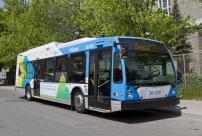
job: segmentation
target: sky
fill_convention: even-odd
[[[0,1],[0,7],[4,6],[3,5],[3,1],[1,0]]]

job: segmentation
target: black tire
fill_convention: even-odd
[[[84,97],[83,93],[82,93],[79,91],[77,91],[74,95],[74,104],[75,110],[79,113],[85,113],[86,109],[85,111],[85,104]]]
[[[33,100],[32,99],[32,97],[31,88],[29,84],[26,88],[25,93],[25,98],[29,101]]]

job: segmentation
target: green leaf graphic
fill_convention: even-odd
[[[56,96],[57,99],[68,100],[70,99],[70,96],[68,88],[66,86],[66,80],[64,75],[63,72],[60,78],[60,81],[57,94],[57,98]]]

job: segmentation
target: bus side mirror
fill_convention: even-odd
[[[128,58],[127,45],[122,45],[121,48],[121,58],[123,59],[127,59]]]

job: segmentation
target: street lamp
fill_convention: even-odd
[[[80,37],[80,31],[81,31],[79,26],[76,26],[75,32],[76,38],[77,39],[81,38]]]

